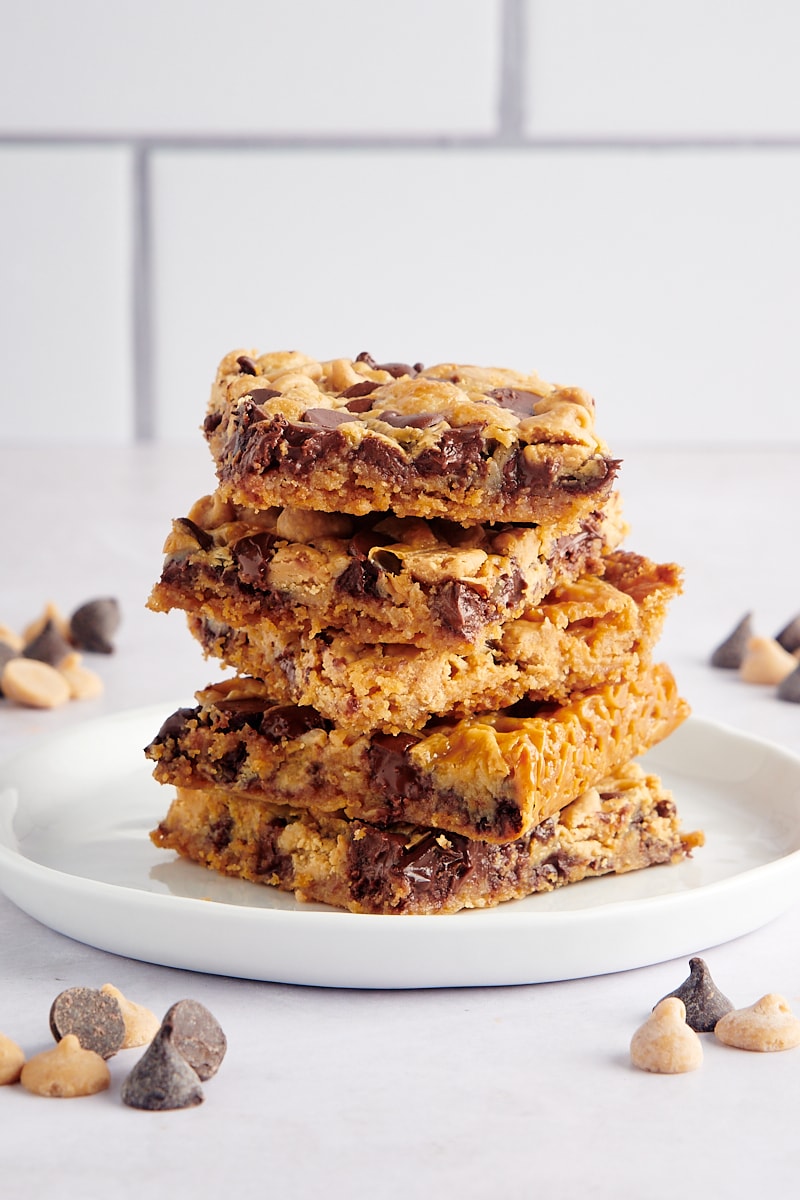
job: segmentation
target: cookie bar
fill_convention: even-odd
[[[448,364],[425,368],[422,364],[376,363],[368,354],[322,362],[297,353],[250,354],[233,351],[221,361],[203,425],[225,493],[237,504],[261,509],[273,506],[362,514],[392,510],[398,517],[442,517],[465,524],[505,521],[553,524],[560,533],[573,528],[609,494],[618,465],[594,430],[594,400],[582,389],[556,386],[530,375],[504,369]]]
[[[166,543],[162,575],[148,603],[155,612],[177,608],[241,629],[261,624],[275,636],[315,635],[330,627],[364,642],[412,642],[419,647],[464,646],[499,635],[502,624],[542,600],[552,587],[588,571],[602,571],[602,554],[618,545],[626,532],[616,493],[597,513],[590,513],[570,534],[554,535],[549,529],[531,525],[462,526],[452,522],[376,514],[361,517],[288,508],[255,510],[235,505],[217,493],[197,501],[186,517],[176,520]]]
[[[180,709],[169,717],[145,752],[155,763],[154,775],[158,781],[186,788],[221,787],[259,801],[342,813],[378,825],[400,821],[440,828],[474,838],[500,842],[523,836],[621,763],[627,762],[668,736],[689,714],[668,667],[656,664],[614,685],[601,686],[559,707],[524,703],[511,708],[454,721],[433,721],[422,731],[395,734],[358,732],[348,723],[333,725],[312,708],[275,705],[257,679],[229,679],[198,693],[199,707]]]
[[[574,883],[586,878],[681,861],[703,842],[703,834],[682,832],[673,799],[657,777],[630,763],[590,787],[558,814],[544,820],[520,839],[500,845],[440,830],[406,824],[383,828],[339,815],[285,808],[220,788],[179,789],[165,819],[151,835],[155,844],[223,873],[293,892],[298,900],[329,903],[359,914],[446,914],[465,908],[482,908]]]
[[[525,697],[563,703],[573,694],[619,679],[649,660],[662,628],[669,602],[681,589],[680,571],[674,564],[658,564],[621,550],[607,557],[604,577],[589,575],[551,590],[544,602],[503,625],[497,637],[464,647],[448,645],[444,638],[437,647],[395,642],[369,643],[328,629],[313,637],[300,637],[267,619],[237,630],[216,619],[189,614],[189,628],[207,652],[242,673],[262,679],[275,702],[312,706],[324,716],[360,731],[377,728],[390,732],[420,728],[434,715],[460,715],[506,707]]]

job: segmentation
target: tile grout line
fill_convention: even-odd
[[[155,436],[155,419],[153,385],[153,367],[152,306],[153,300],[151,238],[151,190],[150,151],[142,146],[133,146],[132,198],[131,209],[132,231],[131,326],[133,396],[133,434],[135,443],[154,441]]]
[[[500,57],[500,73],[498,103],[498,141],[505,146],[522,144],[524,133],[524,70],[527,47],[525,36],[526,30],[525,13],[522,0],[503,0],[501,14]]]

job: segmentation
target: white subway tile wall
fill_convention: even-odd
[[[491,362],[538,369],[546,377],[588,386],[598,397],[601,430],[613,444],[799,444],[800,407],[793,389],[800,300],[800,74],[796,69],[800,8],[782,0],[415,0],[379,5],[370,0],[227,0],[141,0],[136,6],[89,0],[0,5],[0,212],[4,287],[0,342],[6,381],[2,442],[196,440],[211,379],[220,355],[232,348],[299,348],[324,357],[368,350],[378,357]]]

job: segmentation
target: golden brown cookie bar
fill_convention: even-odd
[[[463,908],[484,908],[608,873],[623,873],[659,864],[678,863],[704,842],[702,832],[682,832],[673,798],[656,776],[647,774],[636,764],[628,764],[598,782],[561,811],[518,840],[500,845],[430,828],[404,824],[383,829],[339,815],[285,808],[223,789],[180,789],[165,819],[151,835],[155,844],[223,873],[292,892],[299,900],[329,903],[360,914],[448,914]]]
[[[390,732],[420,728],[436,715],[462,715],[506,707],[525,697],[564,703],[574,693],[619,680],[649,660],[662,628],[669,602],[680,590],[680,570],[673,564],[658,564],[621,550],[607,557],[604,577],[589,575],[554,588],[544,602],[503,625],[496,638],[476,640],[472,646],[389,643],[369,643],[328,630],[307,638],[266,619],[238,630],[220,621],[191,614],[188,626],[208,654],[263,682],[273,699],[284,704],[311,705],[325,717],[360,731],[378,728]]]
[[[463,647],[498,636],[503,623],[543,599],[552,587],[588,571],[602,571],[602,554],[618,545],[626,532],[616,493],[601,511],[588,515],[570,534],[555,535],[546,527],[527,525],[463,526],[440,519],[399,518],[385,514],[353,515],[292,509],[253,510],[234,505],[217,493],[200,499],[184,518],[176,520],[166,543],[163,571],[148,604],[154,611],[181,609],[241,630],[257,625],[273,637],[312,636],[331,628],[364,642],[407,642],[419,647]]]
[[[441,517],[466,524],[506,521],[552,524],[565,533],[591,512],[609,492],[618,466],[594,431],[594,400],[582,389],[557,386],[515,371],[454,364],[378,364],[368,355],[322,362],[294,353],[250,354],[233,351],[222,360],[213,386],[204,427],[224,490],[235,503],[256,508],[276,506],[361,514],[391,510],[398,516]]]
[[[380,825],[403,821],[449,830],[470,837],[499,842],[522,836],[621,763],[629,761],[669,735],[689,714],[668,668],[662,665],[644,668],[637,676],[586,693],[559,707],[527,704],[458,721],[433,722],[421,732],[357,733],[349,723],[333,725],[312,708],[274,705],[257,679],[229,679],[198,693],[200,707],[180,709],[166,720],[145,754],[156,763],[154,775],[161,782],[188,788],[216,786],[292,807],[334,811]]]

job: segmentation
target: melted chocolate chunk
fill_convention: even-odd
[[[522,573],[518,568],[514,568],[510,575],[503,576],[496,586],[493,597],[495,604],[499,607],[508,608],[516,606],[527,589],[527,584]]]
[[[431,413],[424,413],[404,414],[390,409],[375,414],[376,418],[381,420],[395,428],[409,428],[424,429],[443,422],[445,418],[439,414]]]
[[[423,895],[443,900],[450,894],[456,882],[466,874],[471,865],[468,839],[452,833],[445,834],[442,845],[436,838],[442,836],[432,829],[416,844],[402,853],[398,864],[404,878],[411,884],[411,895]]]
[[[361,824],[358,838],[353,840],[348,849],[348,873],[353,897],[368,908],[384,912],[388,902],[398,911],[410,905],[417,897],[424,896],[428,904],[443,905],[458,882],[472,867],[472,850],[467,839],[455,834],[446,834],[440,843],[437,839],[443,836],[436,830],[429,831],[415,844],[408,846],[405,835],[393,829],[382,830]],[[398,897],[397,883],[403,880],[405,896]]]
[[[230,813],[226,812],[217,820],[209,825],[209,836],[213,846],[218,851],[222,851],[230,844],[234,823]]]
[[[355,420],[356,416],[350,412],[325,408],[313,408],[306,411],[301,419],[319,429],[335,429],[341,424]]]
[[[282,464],[288,472],[299,474],[309,471],[317,461],[332,453],[340,452],[345,446],[344,436],[336,429],[325,430],[319,427],[295,425],[289,424],[285,432],[285,450]]]
[[[182,517],[177,520],[176,524],[180,525],[185,531],[191,535],[203,551],[209,551],[214,545],[213,537],[205,530],[204,530],[193,521],[187,517]]]
[[[379,595],[379,582],[382,572],[380,567],[374,562],[366,558],[356,557],[337,578],[336,583],[337,588],[345,594],[351,596],[370,596],[376,599]]]
[[[423,368],[423,363],[417,363],[412,366],[406,363],[398,362],[377,363],[367,352],[361,352],[354,361],[366,363],[371,369],[384,371],[390,374],[395,379],[405,376],[415,377]]]
[[[345,406],[352,412],[361,412],[365,411],[371,407],[371,403],[367,404],[362,407],[352,402],[356,400],[363,399],[369,396],[381,386],[377,381],[365,380],[352,385],[341,393],[341,397],[352,401]]]
[[[186,732],[189,720],[197,720],[200,708],[182,707],[170,715],[164,722],[153,740],[152,745],[160,745],[169,740],[176,740]]]
[[[296,706],[287,705],[270,707],[264,714],[260,726],[262,735],[271,741],[276,742],[295,739],[311,729],[330,728],[330,724],[312,706]]]
[[[470,425],[454,429],[448,429],[442,433],[437,445],[421,452],[414,461],[414,467],[417,473],[424,476],[429,476],[453,473],[482,464],[484,469],[483,458],[484,440],[481,433],[483,425]]]
[[[426,793],[426,785],[418,768],[408,759],[408,751],[419,739],[416,735],[405,733],[395,735],[383,734],[373,735],[368,753],[372,783],[387,795],[387,799],[398,798],[418,799]]]
[[[279,397],[282,393],[278,390],[267,387],[252,390],[249,394],[251,400],[257,405],[265,402],[275,397]]]
[[[241,355],[236,360],[237,364],[240,368],[240,373],[255,376],[258,372],[256,363],[249,355]]]
[[[260,533],[246,536],[234,543],[231,549],[233,557],[237,564],[239,578],[244,582],[256,586],[266,586],[268,569],[271,559],[271,551],[277,539],[273,534],[265,531]]]
[[[478,633],[496,614],[496,607],[492,601],[464,582],[451,579],[438,589],[432,601],[432,609],[444,627],[470,641],[474,640]]]
[[[206,415],[203,424],[203,431],[205,436],[208,437],[213,434],[222,422],[223,416],[221,412],[214,412]]]
[[[534,392],[506,387],[492,389],[487,394],[499,405],[512,411],[520,417],[527,417],[532,415],[534,406],[542,397]]]
[[[405,458],[401,450],[385,443],[374,437],[366,437],[356,450],[356,457],[373,468],[386,479],[401,478],[404,472]]]
[[[348,552],[351,556],[359,558],[366,558],[371,550],[376,547],[381,547],[388,544],[391,540],[388,536],[367,528],[357,531],[350,540],[348,547]]]
[[[233,699],[221,700],[213,705],[217,719],[213,722],[228,731],[235,731],[240,730],[247,726],[257,731],[260,729],[263,714],[271,705],[269,700],[258,697],[243,697]]]

